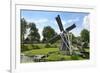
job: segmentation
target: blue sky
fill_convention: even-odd
[[[42,31],[45,25],[46,26],[50,26],[54,29],[56,29],[54,30],[58,33],[60,33],[60,31],[56,21],[55,18],[57,15],[60,15],[61,19],[64,29],[66,29],[66,28],[74,23],[76,24],[76,28],[70,31],[76,36],[79,36],[81,31],[81,30],[85,28],[85,29],[89,30],[89,13],[74,12],[57,12],[43,11],[39,11],[25,10],[21,10],[21,18],[26,18],[24,19],[28,22],[33,22],[37,25],[36,26],[39,30],[40,36],[41,34],[41,40],[42,38]],[[27,32],[26,37],[28,34],[29,30],[27,30]]]

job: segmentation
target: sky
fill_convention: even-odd
[[[41,40],[43,38],[42,35],[42,33],[44,26],[51,26],[59,35],[60,31],[58,25],[55,19],[56,16],[57,18],[57,15],[60,15],[61,20],[64,28],[65,29],[75,23],[76,26],[77,27],[70,31],[71,32],[76,36],[79,36],[81,31],[81,30],[85,28],[85,29],[89,30],[89,24],[90,26],[89,21],[89,13],[75,12],[61,12],[47,11],[42,11],[28,10],[21,10],[21,18],[24,18],[28,23],[33,22],[35,23],[37,28],[38,28],[38,31],[41,37]],[[29,29],[27,29],[27,31],[26,38],[29,33]]]

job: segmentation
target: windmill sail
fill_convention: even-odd
[[[58,15],[56,18],[56,20],[58,24],[60,31],[64,31],[64,30],[61,20],[60,16]]]
[[[66,51],[67,52],[68,51],[67,55],[68,54],[72,54],[72,50],[70,46],[71,46],[70,43],[68,36],[69,36],[68,33],[70,31],[76,27],[76,25],[74,24],[67,28],[65,29],[67,30],[64,30],[61,20],[59,15],[55,18],[58,24],[59,28],[61,32],[59,35],[56,35],[49,40],[47,41],[52,44],[56,42],[56,41],[61,39],[61,45],[60,50],[62,51]]]
[[[51,38],[48,42],[52,44],[54,43],[61,38],[60,35],[55,35],[55,36]]]
[[[73,25],[67,28],[66,29],[65,31],[69,32],[70,31],[76,27],[76,25],[74,23]]]

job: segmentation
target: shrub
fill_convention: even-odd
[[[78,60],[78,56],[75,55],[74,57],[74,55],[70,57],[72,58],[70,59],[74,60]]]
[[[64,61],[66,59],[63,57],[62,56],[61,61]]]
[[[21,52],[26,51],[30,50],[27,48],[29,47],[25,45],[21,45]]]
[[[41,49],[40,46],[36,45],[32,45],[32,49]]]
[[[57,45],[53,45],[47,44],[43,47],[48,48],[57,48]]]
[[[45,48],[51,48],[51,45],[49,44],[47,44],[46,43]]]
[[[53,45],[50,47],[54,48],[57,48],[57,45]]]

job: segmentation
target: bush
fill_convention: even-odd
[[[74,60],[78,60],[78,56],[73,56],[75,55],[71,56],[71,59]]]
[[[25,45],[21,45],[21,52],[26,51],[30,50],[27,48],[29,47]]]
[[[32,45],[32,49],[41,49],[40,46],[36,45]]]
[[[45,48],[51,48],[51,45],[49,44],[47,44],[46,43]]]
[[[57,45],[53,45],[47,44],[43,47],[48,48],[57,48]]]
[[[52,45],[52,48],[57,48],[57,45]]]
[[[67,60],[63,57],[62,56],[61,61]]]
[[[85,42],[82,47],[83,48],[89,48],[89,46],[87,42]]]
[[[39,49],[41,48],[37,45],[27,44],[29,45],[22,44],[21,47],[21,52],[26,51],[27,51],[35,49]]]

